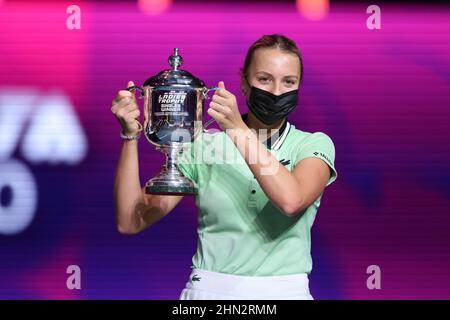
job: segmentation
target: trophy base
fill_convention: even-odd
[[[191,187],[187,186],[183,187],[167,186],[158,186],[153,185],[149,186],[146,186],[145,190],[147,194],[164,195],[193,195],[197,194],[197,191],[195,187]]]
[[[183,174],[179,169],[178,164],[178,157],[183,152],[183,148],[182,144],[173,144],[169,146],[160,146],[158,149],[166,155],[166,163],[158,175],[147,182],[145,187],[145,191],[147,194],[166,195],[195,195],[198,191],[193,182],[185,176]]]
[[[168,195],[193,195],[197,194],[197,189],[192,181],[191,181],[176,171],[169,174],[163,169],[160,175],[148,181],[146,185],[145,190],[147,194]]]

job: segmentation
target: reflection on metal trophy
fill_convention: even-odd
[[[217,88],[207,88],[203,82],[187,71],[178,69],[184,61],[178,52],[178,48],[174,48],[174,52],[168,59],[171,69],[165,70],[146,80],[142,87],[134,86],[126,89],[130,91],[138,89],[144,101],[144,113],[145,117],[144,128],[145,135],[148,141],[153,144],[166,155],[166,162],[159,174],[147,182],[145,190],[150,194],[169,194],[180,195],[197,193],[194,183],[182,174],[178,167],[178,160],[181,155],[186,144],[193,142],[204,129],[211,123],[212,119],[203,126],[203,117],[204,103],[208,96],[208,92]]]

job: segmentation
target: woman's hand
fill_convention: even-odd
[[[219,89],[215,93],[212,98],[212,102],[210,104],[207,113],[217,121],[222,130],[226,131],[230,129],[242,129],[246,128],[246,124],[243,121],[237,105],[237,101],[235,95],[225,89],[224,81],[220,81],[218,85]]]
[[[112,106],[111,110],[118,120],[121,126],[122,130],[125,135],[135,135],[142,130],[142,126],[139,121],[140,113],[139,106],[137,105],[134,92],[133,93],[126,90],[120,90],[112,102]],[[134,82],[130,81],[128,83],[128,87],[134,86]]]

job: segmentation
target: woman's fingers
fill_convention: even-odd
[[[133,97],[133,93],[127,90],[120,90],[116,96],[115,97],[112,103],[115,103],[121,101],[123,99],[128,97],[131,98]]]
[[[138,105],[136,104],[132,98],[127,97],[112,105],[111,111],[114,113],[118,113],[117,112],[122,109],[127,109],[124,111],[130,111],[135,109],[139,109]]]
[[[212,100],[212,101],[222,105],[227,105],[228,103],[228,99],[225,98],[217,95],[213,95]]]
[[[220,81],[218,84],[219,89],[215,91],[215,95],[217,95],[226,98],[228,98],[233,94],[227,90],[226,89],[223,81]]]
[[[130,97],[134,99],[135,99],[135,91],[131,92],[127,90],[119,90],[112,103],[118,102],[124,98],[126,97]],[[134,86],[134,82],[132,81],[128,81],[127,88],[130,87]]]
[[[126,117],[133,119],[138,119],[140,116],[140,110],[138,109],[130,111],[126,115]]]
[[[217,121],[220,122],[224,120],[225,116],[221,113],[211,108],[208,108],[207,113]]]
[[[230,114],[231,114],[231,109],[229,107],[221,105],[215,102],[211,102],[210,104],[210,108],[220,113],[225,115],[226,116]]]
[[[135,110],[139,110],[139,108],[134,104],[130,104],[123,106],[117,109],[116,113],[114,113],[118,116],[124,116],[130,112]]]
[[[142,130],[142,126],[139,121],[140,111],[135,98],[135,93],[127,90],[120,90],[112,101],[112,105],[111,110],[118,120],[121,125],[123,132],[127,134],[135,134],[141,130]],[[128,83],[128,87],[134,86],[134,82],[130,81]]]

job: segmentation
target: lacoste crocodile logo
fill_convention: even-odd
[[[196,275],[194,275],[191,280],[194,281],[200,281],[201,277],[199,277]]]

